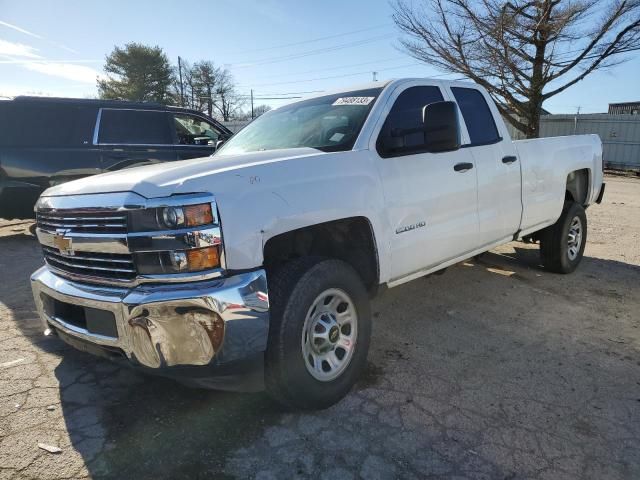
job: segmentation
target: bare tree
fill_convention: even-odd
[[[246,99],[237,93],[233,77],[228,70],[224,69],[219,71],[218,81],[215,92],[215,100],[213,105],[224,121],[228,121],[238,113],[246,102]]]
[[[257,106],[253,108],[253,114],[254,118],[256,118],[265,113],[273,109],[270,105],[262,104]]]
[[[201,60],[191,65],[182,59],[182,89],[185,106],[200,111],[205,112],[212,116],[217,116],[227,121],[236,116],[246,102],[243,96],[237,94],[234,79],[228,70],[216,67],[212,61]],[[178,74],[176,72],[173,88],[173,94],[175,98],[179,98],[181,92]]]
[[[273,110],[271,106],[265,104],[261,104],[254,107],[253,112],[253,117],[250,107],[246,110],[240,111],[234,114],[234,120],[239,120],[250,121],[254,119],[271,110]],[[244,104],[249,103],[245,101]]]
[[[415,3],[408,3],[404,0],[395,0],[393,20],[406,37],[400,41],[408,53],[420,61],[448,72],[461,74],[485,87],[496,101],[500,111],[509,122],[529,138],[538,137],[540,116],[543,102],[581,81],[592,72],[612,67],[629,59],[623,54],[640,49],[640,0],[514,0],[510,1],[490,0],[421,0]]]
[[[183,106],[190,108],[197,108],[195,104],[195,98],[193,78],[190,65],[187,60],[182,59],[181,74],[178,70],[178,66],[174,66],[174,77],[173,94],[174,98],[180,100],[182,92],[182,95]],[[182,79],[182,91],[180,84],[180,79]]]

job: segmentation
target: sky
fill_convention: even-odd
[[[402,77],[418,77],[459,78],[417,62],[402,51],[399,44],[399,34],[391,19],[392,9],[387,0],[205,0],[198,2],[184,2],[168,0],[120,0],[98,1],[76,0],[0,0],[0,96],[31,94],[73,97],[97,96],[96,77],[101,75],[105,57],[115,46],[133,41],[162,47],[172,62],[177,63],[178,56],[191,62],[203,59],[228,68],[235,78],[240,93],[248,96],[253,89],[256,104],[268,104],[274,107],[292,100],[271,100],[273,96],[290,97],[371,81],[375,70],[378,80]],[[640,52],[636,52],[629,61],[608,71],[597,72],[563,93],[545,102],[544,107],[553,113],[583,113],[606,112],[608,103],[640,100]]]

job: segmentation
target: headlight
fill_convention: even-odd
[[[137,272],[141,275],[164,275],[187,274],[200,272],[222,270],[224,266],[224,259],[221,228],[214,199],[206,202],[208,196],[195,198],[191,195],[182,202],[180,198],[175,196],[165,200],[158,200],[153,207],[129,210],[127,243],[133,254]],[[189,200],[202,203],[188,204]]]
[[[195,205],[181,206],[172,206],[135,210],[131,211],[129,219],[130,231],[135,232],[139,232],[165,230],[173,230],[214,224],[216,220],[211,203],[204,203]]]
[[[134,254],[138,272],[143,275],[165,274],[188,273],[196,272],[218,268],[221,266],[220,259],[220,245],[177,251],[147,252]]]
[[[175,229],[184,226],[185,217],[182,207],[165,207],[167,208],[158,209],[158,212],[161,216],[161,222],[166,228],[171,229]]]

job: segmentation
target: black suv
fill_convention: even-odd
[[[224,141],[232,135],[231,131],[215,120],[200,112],[176,107],[168,107],[157,104],[119,101],[36,97],[17,97],[12,100],[0,101],[0,218],[29,218],[33,216],[33,207],[40,194],[48,187],[85,176],[121,169],[136,165],[186,159],[207,156],[214,152],[218,141]]]

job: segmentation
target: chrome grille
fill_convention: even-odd
[[[68,210],[54,212],[37,212],[37,226],[42,229],[48,231],[64,230],[68,233],[90,233],[123,234],[127,232],[127,218],[126,213],[97,211],[89,212],[85,211],[81,212],[76,212]]]
[[[136,271],[132,255],[128,254],[116,254],[96,252],[77,252],[73,255],[63,254],[54,248],[43,246],[45,260],[51,267],[71,274],[120,281],[130,281],[136,278]]]

